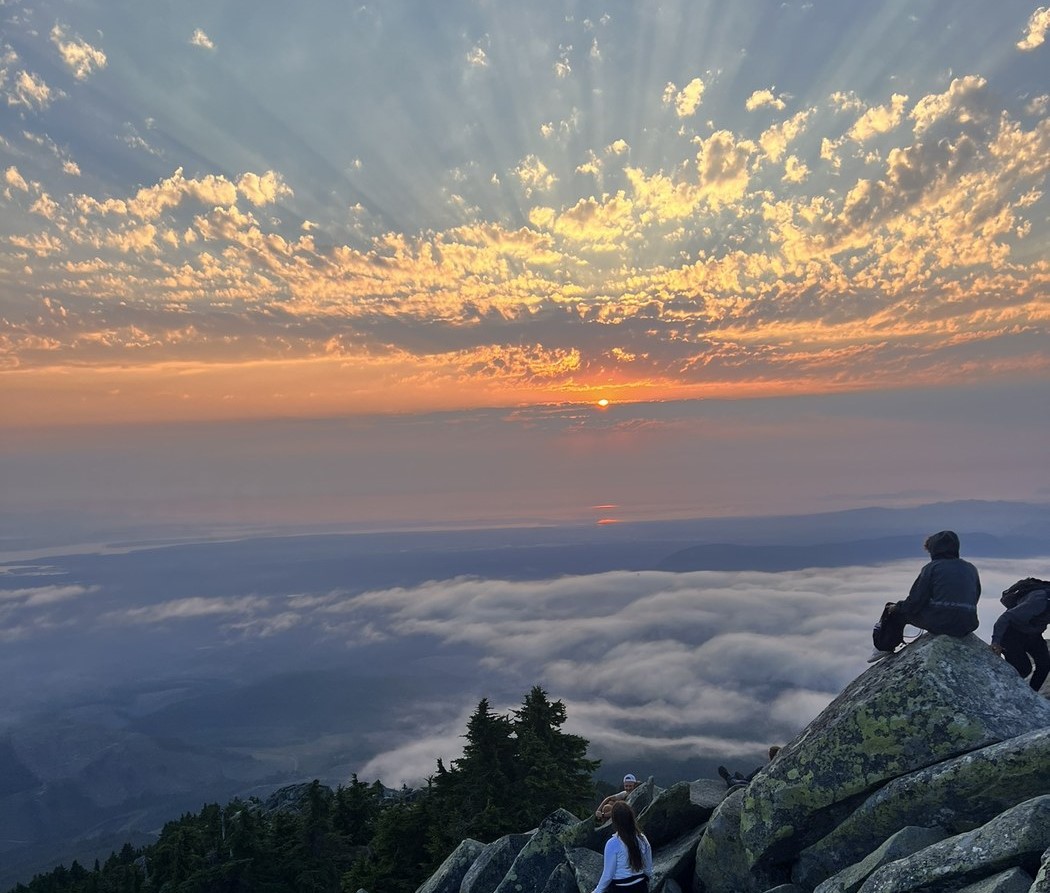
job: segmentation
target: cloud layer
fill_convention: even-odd
[[[339,590],[129,598],[120,589],[62,583],[4,590],[0,605],[5,672],[16,679],[68,637],[75,636],[79,683],[53,666],[39,672],[37,709],[54,697],[76,697],[77,683],[99,693],[125,679],[176,680],[188,673],[234,678],[243,661],[257,684],[266,684],[259,667],[280,668],[295,654],[311,654],[326,667],[364,661],[377,679],[427,671],[414,660],[433,661],[432,676],[455,664],[466,672],[445,676],[442,710],[427,710],[426,718],[404,715],[357,770],[362,777],[415,783],[433,772],[435,759],[459,756],[466,719],[482,696],[508,711],[531,685],[539,684],[568,705],[572,729],[591,740],[594,753],[611,762],[759,761],[767,746],[789,740],[865,668],[872,625],[884,601],[903,597],[922,562],[906,561],[873,566],[818,568],[787,572],[612,572],[525,582],[461,577],[357,593]],[[1035,572],[1045,561],[977,559],[985,587],[979,632],[986,640],[1000,609],[995,595],[1019,576]],[[8,567],[10,573],[40,575],[47,567]],[[119,662],[110,666],[110,649],[119,641]]]

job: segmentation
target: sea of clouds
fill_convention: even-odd
[[[34,683],[34,698],[71,705],[127,678],[179,679],[194,671],[218,678],[225,672],[259,684],[279,667],[310,667],[311,653],[325,655],[326,665],[367,655],[368,675],[431,674],[440,684],[426,702],[389,704],[396,716],[355,768],[361,778],[415,784],[434,772],[435,759],[453,760],[461,753],[466,721],[483,696],[500,712],[512,710],[535,683],[568,707],[567,730],[587,737],[593,754],[613,763],[706,760],[756,761],[770,744],[788,742],[866,667],[872,625],[885,601],[904,597],[922,562],[909,560],[883,564],[783,571],[612,572],[534,581],[458,578],[356,593],[338,588],[313,591],[197,595],[158,599],[60,579],[36,587],[7,584],[0,601],[1,666],[9,679]],[[979,635],[987,640],[1000,608],[997,594],[1019,576],[1042,575],[1050,560],[976,559],[984,582]]]

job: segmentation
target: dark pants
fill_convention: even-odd
[[[1004,634],[1002,639],[1003,657],[1015,668],[1022,678],[1027,678],[1031,672],[1030,686],[1036,691],[1040,690],[1050,672],[1050,651],[1041,634],[1024,634],[1011,625]]]

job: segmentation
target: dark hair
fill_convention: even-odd
[[[611,821],[613,828],[627,848],[629,865],[633,871],[641,871],[643,866],[642,857],[639,839],[642,835],[637,823],[633,809],[629,804],[623,801],[616,801],[613,805],[611,815]]]

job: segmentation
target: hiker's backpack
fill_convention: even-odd
[[[1031,626],[1037,629],[1041,627],[1045,630],[1046,626],[1050,625],[1050,582],[1034,578],[1026,578],[1015,583],[1006,590],[1004,590],[1000,600],[1009,609],[1022,602],[1030,593],[1040,590],[1045,590],[1047,594],[1046,606],[1040,614],[1028,621]]]
[[[1002,604],[1009,609],[1014,607],[1026,596],[1031,592],[1041,589],[1047,590],[1050,595],[1050,582],[1030,577],[1018,581],[1002,592],[1001,599]]]

